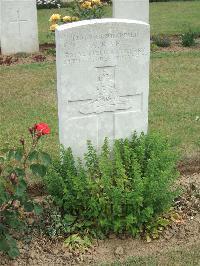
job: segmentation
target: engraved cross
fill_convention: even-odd
[[[18,25],[18,32],[20,36],[21,34],[21,23],[27,22],[29,20],[21,19],[19,8],[17,11],[17,18],[14,20],[10,21],[10,23],[17,23]]]

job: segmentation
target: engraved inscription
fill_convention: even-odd
[[[113,66],[109,66],[105,67],[98,67],[96,68],[97,74],[97,98],[84,105],[80,108],[80,113],[85,114],[99,113],[108,112],[113,112],[117,110],[126,110],[131,108],[131,105],[128,99],[122,99],[119,95],[115,85],[115,67]]]
[[[68,50],[65,54],[65,64],[73,64],[85,62],[105,62],[110,60],[114,58],[119,61],[127,59],[134,59],[140,56],[146,55],[148,51],[144,48],[143,47],[135,49],[134,48],[126,49],[121,49],[121,48],[117,50],[113,47],[109,48],[111,49],[102,49],[85,52],[80,51],[75,54],[71,53]]]
[[[110,33],[100,34],[88,33],[87,29],[84,33],[85,34],[68,34],[67,39],[67,41],[83,41],[98,39],[104,40],[107,39],[119,39],[123,38],[126,39],[135,38],[139,36],[139,32],[119,32],[117,28],[116,29],[116,33],[114,32]],[[114,31],[114,28],[113,29]],[[83,29],[82,30],[83,32]]]
[[[117,64],[113,60],[119,61],[132,60],[137,58],[141,56],[146,56],[149,52],[146,46],[139,42],[138,41],[144,33],[133,32],[115,32],[103,34],[93,34],[86,32],[84,36],[74,34],[68,35],[64,42],[64,48],[65,52],[64,63],[67,64],[77,64],[89,62],[96,63],[100,62],[110,64]],[[139,43],[134,47],[130,44],[133,42]],[[82,42],[84,41],[88,44],[85,44],[85,49],[82,49],[83,45]],[[76,50],[76,53],[73,51]]]

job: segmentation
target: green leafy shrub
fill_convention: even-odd
[[[43,176],[46,174],[47,166],[50,162],[50,158],[49,155],[41,151],[37,151],[36,147],[40,138],[44,135],[50,132],[48,127],[45,123],[40,123],[29,129],[31,137],[31,148],[25,141],[25,139],[20,139],[21,147],[11,149],[7,148],[0,151],[0,251],[4,252],[13,258],[19,255],[19,251],[17,247],[16,238],[18,233],[25,228],[27,219],[36,215],[41,211],[40,207],[31,200],[27,193],[27,181],[28,177],[31,172],[36,175]]]
[[[156,35],[158,36],[154,36],[152,39],[154,44],[155,44],[159,47],[169,47],[171,45],[171,41],[169,37],[168,36],[160,35]]]
[[[190,29],[189,31],[181,35],[181,41],[183,46],[186,47],[190,47],[195,45],[195,43],[196,33],[191,31]]]
[[[112,233],[122,233],[127,232],[133,235],[142,234],[149,228],[153,228],[160,215],[170,207],[177,193],[172,187],[177,177],[176,162],[177,157],[170,147],[167,141],[157,134],[137,136],[135,133],[130,139],[121,139],[115,141],[111,150],[106,138],[99,155],[90,142],[88,142],[88,150],[85,156],[84,164],[79,160],[75,162],[71,149],[61,150],[61,158],[54,162],[45,178],[45,182],[49,192],[52,196],[56,205],[59,206],[63,220],[67,226],[66,233],[71,234],[84,234],[89,232],[91,235],[99,237]]]

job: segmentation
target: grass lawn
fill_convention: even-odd
[[[200,70],[200,51],[196,52],[168,53],[157,53],[153,54],[151,62],[150,91],[150,107],[149,116],[150,130],[152,131],[156,130],[170,137],[176,146],[177,145],[183,153],[188,155],[197,151],[197,143],[200,139],[200,120],[196,121],[196,117],[200,116],[200,81],[198,73]]]
[[[196,121],[195,118],[200,115],[200,82],[199,78],[200,68],[200,51],[196,52],[168,53],[156,53],[152,55],[151,62],[150,106],[149,119],[151,131],[157,130],[167,135],[182,152],[183,156],[196,153],[200,129],[200,121]],[[44,143],[45,147],[52,153],[57,153],[58,145],[58,128],[57,115],[56,92],[56,71],[54,63],[46,63],[36,64],[20,65],[8,67],[1,67],[0,72],[1,77],[0,82],[0,97],[1,101],[0,110],[0,146],[3,147],[6,141],[16,144],[17,139],[24,133],[29,126],[38,121],[44,121],[48,123],[52,129],[52,133]]]
[[[150,4],[150,17],[151,33],[155,35],[156,34],[181,34],[186,31],[190,28],[194,31],[200,33],[200,1],[194,1],[190,2],[190,1],[183,2],[182,0],[178,2],[163,2],[157,3],[155,2]]]
[[[157,266],[161,265],[174,266],[190,266],[199,265],[200,260],[200,256],[199,247],[200,249],[199,243],[196,243],[192,246],[190,246],[186,249],[179,249],[172,251],[170,251],[159,254],[153,256],[135,257],[130,258],[124,263],[117,262],[110,264],[103,264],[100,266],[109,266],[107,265],[114,266],[123,266],[121,265],[128,266],[139,266],[143,265],[148,266]]]
[[[150,3],[150,15],[151,33],[155,35],[156,34],[180,34],[186,31],[190,28],[194,31],[200,33],[200,1],[195,1],[189,2],[170,2]],[[52,13],[59,13],[67,16],[68,12],[66,8],[61,9],[50,9],[52,10],[47,9],[39,10],[38,13],[39,33],[39,37],[40,43],[53,42],[53,34],[49,34],[49,24],[48,20]],[[106,8],[106,17],[112,17],[112,8]]]

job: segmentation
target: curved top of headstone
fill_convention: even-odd
[[[149,24],[142,21],[136,20],[124,19],[108,18],[104,18],[106,19],[101,19],[85,20],[62,25],[57,28],[56,31],[62,31],[68,29],[75,28],[88,25],[102,24],[115,23],[135,24],[140,25],[149,26]]]

